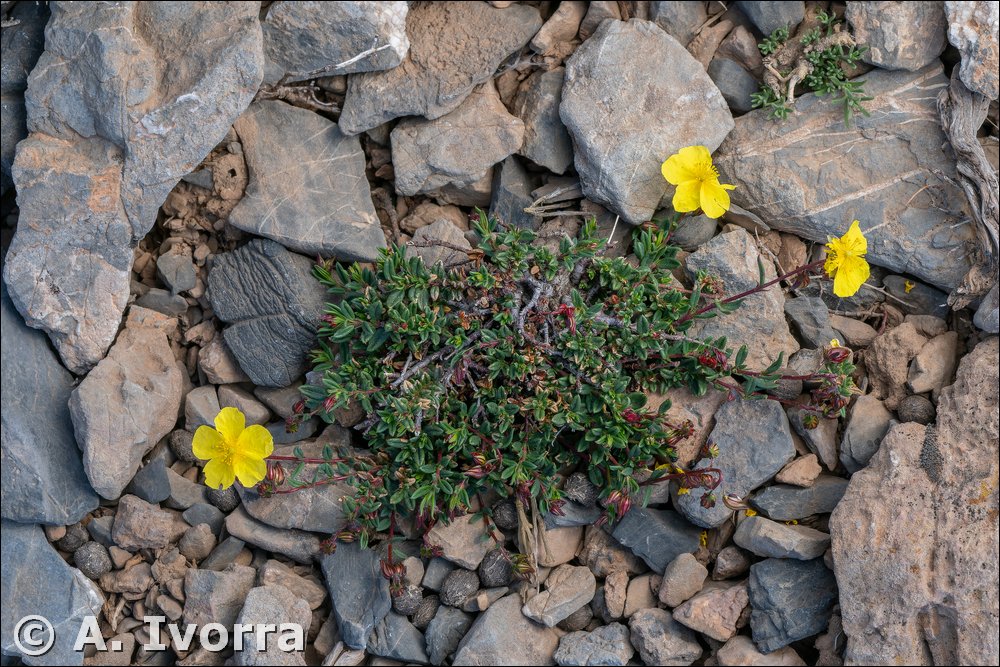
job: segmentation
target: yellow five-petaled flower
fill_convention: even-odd
[[[215,428],[205,425],[201,426],[196,430],[193,440],[193,453],[200,459],[209,461],[204,468],[206,485],[214,489],[225,489],[230,487],[237,478],[244,487],[252,487],[265,478],[267,470],[265,459],[273,453],[273,437],[263,426],[253,425],[246,427],[244,414],[236,408],[226,407],[221,410],[214,420]]]
[[[671,184],[677,186],[672,201],[674,209],[680,213],[690,212],[701,209],[708,218],[720,218],[730,207],[730,198],[727,190],[732,190],[736,186],[720,183],[718,170],[714,167],[709,150],[704,146],[690,146],[681,149],[662,164],[661,171],[664,178]]]
[[[867,251],[867,241],[860,229],[859,221],[855,219],[846,234],[839,238],[831,238],[827,244],[828,252],[824,265],[824,269],[828,276],[833,278],[833,290],[835,295],[839,297],[849,297],[854,295],[868,279],[870,274],[870,267],[864,258]]]

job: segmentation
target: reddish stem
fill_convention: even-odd
[[[345,480],[349,476],[335,476],[330,478],[329,478],[297,487],[292,487],[285,489],[279,489],[272,492],[274,494],[287,494],[311,488],[313,488]]]
[[[315,464],[348,462],[348,459],[342,458],[329,459],[302,457],[287,455],[273,455],[266,457],[266,460],[300,462],[306,464]]]

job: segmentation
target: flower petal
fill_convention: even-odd
[[[703,181],[701,185],[700,192],[701,207],[707,217],[715,219],[721,217],[730,207],[730,197],[727,191],[715,179],[707,181]]]
[[[233,444],[237,443],[241,435],[245,428],[245,416],[240,410],[234,407],[226,407],[221,410],[215,419],[215,425],[217,430],[228,443]]]
[[[870,268],[866,260],[856,257],[846,257],[842,260],[834,278],[833,290],[835,295],[839,297],[849,297],[854,295],[867,280],[870,274]]]
[[[867,240],[860,229],[860,225],[858,220],[854,220],[846,234],[840,239],[846,252],[849,252],[856,256],[863,256],[867,251]]]
[[[237,447],[237,452],[238,456],[258,459],[262,460],[273,453],[274,448],[273,443],[273,437],[269,431],[264,427],[260,425],[251,425],[242,432],[238,440]]]
[[[672,201],[673,206],[675,210],[680,213],[691,212],[697,210],[701,207],[700,190],[700,182],[696,180],[681,182],[676,188]]]
[[[226,489],[233,485],[235,477],[234,471],[231,466],[224,463],[222,459],[217,458],[211,460],[205,465],[204,470],[206,486],[215,489]]]
[[[207,460],[215,458],[225,454],[223,436],[215,429],[206,425],[202,425],[195,432],[192,443],[192,449],[195,456],[200,459]]]
[[[234,473],[244,487],[249,488],[253,487],[266,477],[267,469],[267,465],[263,459],[237,456],[234,461]]]
[[[687,147],[681,149],[679,152],[672,155],[661,165],[661,172],[663,176],[670,184],[677,185],[686,181],[697,180],[701,172],[697,169],[699,152],[690,150],[697,147]]]

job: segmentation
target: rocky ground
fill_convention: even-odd
[[[956,164],[967,149],[942,128],[938,95],[959,85],[983,110],[970,136],[997,169],[998,5],[986,2],[834,3],[859,43],[869,46],[862,68],[870,114],[846,125],[837,104],[806,92],[783,123],[749,107],[764,70],[757,41],[830,3],[774,2],[563,2],[2,3],[3,225],[2,652],[17,657],[13,626],[25,614],[43,614],[57,627],[53,651],[27,664],[679,664],[998,664],[998,312],[995,253],[989,294],[962,299],[971,272],[996,248],[997,206]],[[351,444],[359,414],[286,432],[326,294],[310,275],[315,257],[370,262],[387,242],[412,242],[429,262],[450,251],[427,241],[472,249],[467,216],[478,205],[517,225],[574,231],[583,215],[596,217],[616,253],[629,253],[627,230],[670,205],[659,164],[681,146],[708,145],[737,205],[721,220],[688,218],[675,236],[686,266],[679,281],[706,268],[732,292],[758,281],[758,264],[781,272],[821,255],[823,242],[857,217],[868,234],[872,279],[854,298],[836,299],[823,282],[764,292],[698,331],[747,343],[756,364],[786,352],[789,369],[810,372],[833,337],[854,349],[862,389],[843,418],[806,429],[802,414],[773,401],[747,403],[672,392],[673,412],[696,423],[695,441],[720,444],[725,493],[749,496],[750,512],[660,493],[612,527],[590,526],[599,515],[589,483],[571,476],[566,516],[547,516],[540,591],[525,590],[477,522],[464,518],[433,531],[443,556],[421,560],[417,541],[404,543],[407,590],[392,600],[373,553],[349,544],[324,557],[319,541],[343,526],[340,485],[265,500],[251,490],[209,491],[191,449],[192,431],[232,405],[272,432],[277,450]],[[289,656],[188,646],[150,652],[144,618],[157,614],[184,623],[299,622],[309,629],[305,652]],[[122,642],[121,652],[73,653],[70,641],[87,615],[98,615],[104,637]],[[513,508],[495,509],[506,539],[514,538]],[[810,388],[783,385],[790,399]]]

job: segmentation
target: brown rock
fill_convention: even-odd
[[[144,593],[152,585],[153,579],[149,563],[141,562],[125,570],[119,570],[103,574],[100,578],[100,586],[104,591],[112,593],[131,593],[135,594]]]
[[[235,358],[229,350],[224,341],[222,336],[215,336],[199,351],[198,362],[199,367],[204,374],[209,383],[218,385],[239,382],[247,382],[251,379],[243,372]]]
[[[958,332],[950,331],[933,338],[924,345],[910,364],[907,383],[911,391],[916,394],[931,392],[935,399],[943,387],[951,382],[958,360]]]
[[[178,540],[185,532],[187,525],[179,515],[146,502],[135,496],[127,494],[120,499],[112,530],[112,538],[117,545],[125,549],[162,548]]]
[[[607,616],[606,620],[615,620],[621,618],[624,614],[625,605],[627,600],[627,593],[629,580],[628,575],[625,571],[619,570],[609,574],[605,579],[604,592],[604,605],[607,612]]]
[[[184,623],[201,625],[213,622],[217,622],[229,627],[235,622],[254,583],[256,572],[253,568],[239,565],[235,565],[222,572],[203,570],[188,570],[185,581]]]
[[[208,524],[199,524],[187,529],[181,539],[178,546],[180,553],[194,561],[200,560],[208,556],[214,548],[216,544],[216,538]]]
[[[659,600],[670,607],[676,607],[689,599],[703,589],[708,572],[704,565],[698,561],[694,555],[685,552],[669,563],[665,569],[658,593]]]
[[[747,583],[743,581],[738,583],[724,582],[709,582],[701,592],[673,610],[673,618],[680,623],[719,641],[727,641],[735,635],[741,615],[749,601]]]
[[[430,201],[425,201],[420,203],[399,222],[401,230],[412,235],[420,228],[431,224],[441,219],[446,219],[459,229],[469,230],[468,218],[459,207],[452,205],[439,205]]]
[[[719,667],[738,666],[764,667],[773,666],[803,666],[807,664],[792,648],[787,646],[771,653],[765,654],[760,652],[749,637],[741,635],[734,637],[718,650],[716,655]]]
[[[282,586],[298,597],[306,601],[309,605],[310,609],[315,610],[323,603],[327,594],[324,587],[312,580],[295,573],[292,569],[278,561],[273,559],[267,561],[260,570],[258,576],[258,585],[275,585]]]
[[[729,33],[719,46],[716,55],[731,59],[739,63],[747,70],[759,75],[763,68],[762,58],[757,44],[757,40],[745,26],[738,25]]]
[[[919,334],[912,324],[905,322],[899,326],[876,338],[866,354],[866,361],[872,386],[876,397],[882,399],[889,410],[895,410],[900,402],[906,395],[905,385],[908,375],[907,369],[910,362],[919,352],[927,341],[925,337]]]
[[[751,565],[751,561],[748,553],[736,546],[731,545],[724,548],[718,553],[712,575],[713,580],[725,580],[741,576],[749,570]]]
[[[629,618],[641,610],[658,607],[656,592],[659,588],[662,579],[659,575],[651,574],[637,576],[629,582],[627,590],[626,600],[622,617]]]
[[[811,454],[797,458],[793,461],[785,466],[776,476],[776,482],[783,483],[803,487],[808,487],[812,485],[821,472],[823,468],[819,465],[816,454]]]
[[[624,571],[630,574],[636,574],[644,572],[648,569],[643,561],[630,550],[624,547],[601,528],[590,526],[585,531],[584,548],[580,555],[581,562],[585,563],[597,577],[606,577],[616,571]]]
[[[571,526],[561,528],[545,529],[543,539],[538,539],[538,565],[545,567],[554,567],[568,562],[574,558],[579,550],[583,540],[584,530],[583,526]]]
[[[575,40],[579,28],[588,10],[588,2],[565,0],[567,1],[560,2],[556,10],[532,39],[530,43],[532,48],[540,54],[546,54],[553,50],[561,44]]]
[[[453,520],[447,525],[442,522],[438,523],[427,533],[427,543],[441,547],[444,558],[470,570],[476,570],[486,553],[497,545],[492,538],[487,538],[486,527],[482,518],[477,518],[472,515],[464,515]]]
[[[831,327],[840,333],[843,337],[842,343],[852,348],[861,348],[868,347],[878,335],[877,329],[859,320],[835,314],[830,314],[829,319]]]

